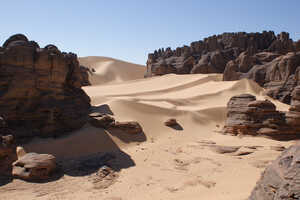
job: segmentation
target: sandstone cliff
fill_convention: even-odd
[[[291,92],[298,83],[298,75],[300,63],[300,52],[296,53],[300,47],[300,43],[291,41],[288,33],[283,32],[276,36],[273,31],[265,32],[259,33],[247,33],[243,32],[235,33],[226,33],[219,35],[206,38],[202,41],[192,42],[190,46],[179,47],[174,50],[170,48],[164,49],[160,49],[148,55],[147,66],[147,77],[155,75],[161,75],[171,73],[181,74],[200,73],[224,73],[224,80],[229,81],[247,78],[254,80],[264,87],[268,89],[268,95],[285,103],[290,103],[291,97]]]
[[[0,49],[0,114],[6,121],[17,137],[29,137],[39,135],[43,136],[56,135],[82,127],[87,122],[87,116],[90,106],[90,99],[81,88],[86,82],[86,77],[84,69],[80,68],[76,54],[61,52],[55,45],[48,45],[42,48],[35,41],[29,41],[23,34],[18,34],[8,38]]]

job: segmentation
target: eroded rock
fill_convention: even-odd
[[[300,134],[299,130],[300,130],[299,124],[300,114],[298,111],[298,94],[300,90],[300,87],[296,87],[293,93],[292,102],[292,106],[288,112],[281,112],[276,110],[276,106],[269,100],[256,100],[255,96],[248,94],[244,94],[235,96],[231,98],[227,105],[227,117],[223,131],[225,134],[238,135],[244,135],[265,136],[280,140],[285,139],[292,139],[299,138]]]
[[[30,137],[38,135],[47,136],[56,135],[82,127],[86,123],[90,105],[90,99],[81,88],[84,82],[83,73],[79,65],[76,54],[70,53],[61,52],[55,45],[48,45],[44,48],[40,48],[36,42],[30,41],[23,34],[18,34],[11,37],[3,44],[3,48],[0,48],[0,86],[2,93],[0,97],[0,106],[1,114],[5,119],[8,125],[14,132],[14,136],[19,137]]]
[[[127,134],[138,134],[143,132],[143,130],[141,126],[138,122],[133,121],[129,121],[119,122],[118,121],[114,123],[112,127],[115,128],[116,128],[122,131]]]
[[[90,117],[89,123],[94,126],[97,127],[104,128],[108,128],[114,125],[115,121],[115,119],[109,115],[98,113],[92,113],[89,115]]]
[[[266,168],[262,175],[260,179],[257,183],[248,200],[289,200],[300,199],[300,143],[292,146],[286,150],[270,165]]]
[[[48,154],[26,153],[26,154],[18,158],[18,160],[13,163],[13,167],[12,176],[27,180],[41,180],[50,178],[51,174],[56,168],[56,160],[54,156],[49,154]]]

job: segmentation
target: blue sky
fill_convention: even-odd
[[[39,0],[28,0],[10,1],[1,0],[0,25],[1,29],[0,40],[1,45],[11,35],[17,33],[25,33],[29,39],[37,41],[42,46],[52,43],[58,46],[61,50],[76,53],[80,56],[106,56],[141,64],[145,64],[148,54],[161,47],[170,47],[175,48],[204,38],[211,35],[226,32],[244,31],[249,32],[260,32],[264,30],[273,30],[277,33],[287,31],[294,40],[300,39],[300,0],[183,0],[80,0],[53,0],[49,1]]]

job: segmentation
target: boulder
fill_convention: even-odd
[[[109,115],[98,113],[92,113],[88,116],[90,116],[89,123],[94,126],[96,127],[103,128],[108,128],[114,125],[115,121],[115,119]]]
[[[112,127],[120,130],[127,134],[139,134],[143,132],[143,130],[141,126],[138,122],[132,121],[128,121],[126,122],[115,122]]]
[[[175,126],[179,125],[178,124],[177,120],[175,118],[171,118],[167,120],[163,123],[167,126],[171,126],[169,127]]]
[[[260,179],[257,183],[250,196],[247,200],[287,200],[300,199],[300,143],[292,146],[286,150],[270,165],[266,168],[262,175]]]
[[[256,100],[255,96],[248,94],[241,94],[243,95],[238,95],[231,98],[227,105],[227,117],[223,131],[228,134],[237,135],[241,134],[246,135],[256,135],[271,136],[277,137],[286,126],[285,121],[285,114],[276,110],[276,106],[268,100]]]
[[[13,168],[12,175],[15,177],[20,178],[26,180],[42,180],[49,179],[52,173],[56,168],[56,160],[54,156],[49,154],[48,154],[26,153],[25,155],[21,156],[18,160],[13,163]]]
[[[284,140],[289,139],[293,139],[300,138],[300,109],[297,107],[299,103],[298,100],[300,92],[300,86],[296,87],[292,94],[292,105],[288,112],[281,112],[276,110],[276,106],[269,100],[256,100],[255,96],[249,94],[245,94],[234,96],[230,99],[227,105],[227,117],[223,131],[226,134],[237,135],[241,134],[244,135],[263,136],[270,137],[274,139]]]
[[[75,54],[61,52],[55,45],[48,45],[44,48],[40,48],[36,42],[30,41],[23,34],[18,34],[11,37],[3,44],[3,48],[0,48],[0,86],[2,92],[0,98],[0,106],[1,114],[5,119],[8,125],[13,131],[14,137],[24,137],[26,138],[39,135],[44,136],[49,136],[61,134],[65,132],[80,128],[87,122],[90,105],[90,99],[81,88],[85,84],[86,72],[80,68],[79,63]]]

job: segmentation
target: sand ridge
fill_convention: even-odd
[[[79,58],[79,64],[89,68],[90,69],[89,76],[89,80],[92,85],[98,85],[106,83],[117,83],[125,81],[143,78],[144,74],[146,71],[146,67],[142,65],[135,64],[107,57],[95,56],[90,56],[86,57],[83,57]]]

